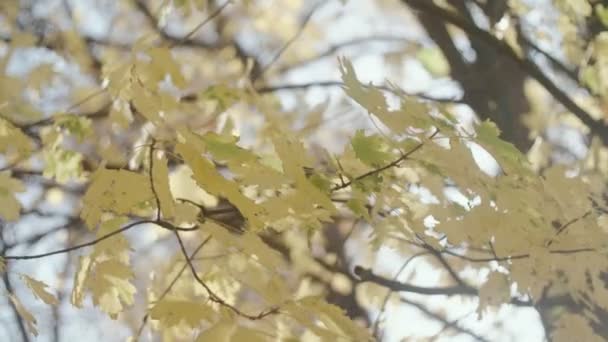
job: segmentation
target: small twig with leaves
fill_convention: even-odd
[[[181,251],[186,261],[187,266],[189,267],[194,278],[205,290],[207,292],[208,296],[211,301],[229,309],[238,315],[251,320],[258,320],[270,315],[278,313],[279,309],[278,307],[274,307],[259,313],[255,315],[244,313],[234,306],[227,302],[214,292],[198,274],[189,254],[181,237],[179,234],[179,228],[168,222],[157,220],[154,221],[162,222],[162,226],[173,231],[178,242]],[[152,191],[158,207],[159,214],[161,210],[160,205],[160,200],[156,191]],[[152,160],[154,157],[153,153],[150,153],[150,169],[152,166]],[[153,184],[152,171],[149,174],[151,184]],[[151,149],[153,151],[153,145]]]
[[[252,320],[259,320],[264,318],[267,316],[277,314],[279,311],[279,307],[273,307],[254,315],[245,313],[240,310],[234,306],[230,304],[217,295],[206,283],[198,274],[191,260],[188,255],[184,242],[180,236],[178,231],[174,231],[174,233],[178,242],[183,255],[186,259],[186,262],[191,271],[192,274],[196,281],[204,288],[208,295],[211,301],[229,309],[239,316]]]
[[[440,130],[436,129],[429,137],[421,142],[415,146],[410,150],[395,160],[381,167],[377,168],[355,177],[341,184],[335,186],[331,188],[331,192],[333,192],[346,188],[350,186],[354,183],[360,181],[364,179],[382,172],[386,170],[397,166],[411,155],[417,151],[424,146],[427,141],[432,139],[438,134]]]
[[[176,276],[172,280],[165,290],[162,292],[157,301],[160,301],[165,298],[172,289],[179,279],[183,274],[188,267],[187,261],[178,272]],[[211,236],[208,236],[204,241],[200,243],[194,251],[189,256],[190,260],[196,257],[196,256],[202,249],[211,239]],[[146,313],[142,319],[142,321],[136,335],[136,339],[139,339],[149,319],[150,315],[149,313]]]

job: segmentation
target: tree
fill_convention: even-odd
[[[510,320],[532,311],[547,340],[608,340],[608,198],[606,193],[608,130],[605,108],[608,88],[604,83],[607,10],[600,1],[385,0],[372,3],[361,1],[236,1],[218,2],[201,0],[93,2],[93,1],[2,1],[2,49],[0,81],[0,198],[3,292],[14,321],[4,335],[28,341],[34,336],[57,341],[76,333],[70,323],[81,320],[89,333],[104,332],[98,339],[229,340],[377,340],[409,337],[390,330],[388,310],[416,309],[416,321],[401,322],[413,330],[418,321],[429,320],[440,325],[428,334],[444,337],[456,334],[475,340],[503,339],[507,330],[484,331],[481,324],[462,322],[451,313],[457,307],[476,307],[476,316],[502,322],[497,310],[509,310]],[[410,70],[406,77],[383,75],[381,68],[365,68],[357,53],[373,56],[393,71]],[[414,273],[439,272],[432,284],[422,284]],[[416,79],[430,84],[426,91],[408,91]],[[387,27],[372,34],[365,25],[366,19]],[[332,43],[333,26],[350,28]],[[445,299],[440,311],[433,306],[430,298]],[[310,80],[312,75],[326,73],[336,76]]]

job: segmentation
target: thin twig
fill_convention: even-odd
[[[331,193],[348,187],[354,183],[371,176],[375,175],[384,171],[390,168],[398,166],[401,162],[405,160],[411,155],[423,147],[426,142],[426,140],[419,143],[406,153],[401,156],[397,159],[390,163],[378,168],[372,170],[351,179],[344,183],[336,185],[331,189]],[[432,135],[427,139],[429,140],[435,137],[439,133],[439,129],[436,129]]]
[[[156,190],[153,177],[154,159],[155,146],[156,141],[152,138],[149,155],[149,180],[154,199],[157,207],[156,220],[160,222],[161,216],[161,208],[160,199]]]
[[[23,319],[19,313],[15,304],[12,300],[8,300],[9,305],[14,316],[17,322],[18,329],[22,339],[25,342],[29,342],[29,336],[26,328]],[[2,277],[6,292],[12,295],[14,291],[11,284],[8,271],[3,271]],[[6,246],[4,238],[1,234],[4,226],[0,221],[0,241],[2,244],[2,257],[5,257]]]
[[[279,311],[279,307],[274,307],[260,312],[260,313],[253,315],[245,313],[240,310],[234,306],[228,303],[220,297],[201,279],[196,270],[192,262],[189,257],[183,241],[180,236],[178,231],[174,229],[174,233],[179,244],[181,251],[184,256],[193,276],[198,283],[204,288],[208,295],[210,300],[215,303],[219,305],[227,308],[232,311],[236,314],[251,320],[259,320],[264,318],[267,316],[277,314]]]
[[[344,83],[340,81],[313,81],[313,82],[290,84],[286,84],[271,86],[262,86],[255,89],[259,94],[272,93],[280,91],[305,90],[314,87],[345,87]],[[457,98],[440,98],[422,93],[413,93],[411,94],[405,94],[413,97],[417,97],[429,101],[445,103],[460,103],[464,100]],[[387,92],[395,93],[395,90],[390,87],[383,85],[373,85],[373,87]],[[372,87],[368,85],[363,85],[363,87]],[[405,95],[401,93],[395,95]]]
[[[154,224],[169,230],[182,231],[190,231],[197,230],[199,226],[189,227],[177,227],[165,221],[151,220],[142,220],[133,222],[117,230],[113,231],[91,241],[66,248],[44,253],[31,255],[10,255],[4,256],[4,259],[9,260],[28,260],[37,259],[59,254],[62,254],[77,250],[85,247],[92,246],[113,236],[119,234],[139,225],[148,223],[150,224]]]
[[[499,262],[503,261],[518,260],[530,258],[530,254],[527,253],[512,255],[501,257],[473,257],[455,252],[447,248],[440,251],[440,252],[466,261],[478,263],[483,263],[495,261]],[[589,247],[580,247],[582,248],[564,249],[559,249],[549,250],[548,253],[553,254],[561,254],[565,255],[581,253],[589,253],[598,252],[598,249]],[[388,238],[407,243],[407,244],[425,249],[425,245],[405,238],[393,235],[389,235]],[[480,252],[486,252],[491,254],[491,251],[487,251],[479,248],[475,248],[475,251]],[[473,246],[468,248],[473,249]]]
[[[176,276],[174,277],[168,286],[161,294],[157,300],[160,301],[165,298],[172,289],[184,272],[188,267],[187,261],[183,266],[178,272]],[[190,255],[190,260],[194,259],[195,257],[210,240],[211,240],[212,236],[208,236],[204,241],[200,243],[197,247]],[[142,323],[138,329],[136,336],[136,340],[140,340],[139,339],[149,319],[150,314],[146,313],[142,319]]]
[[[372,332],[373,336],[376,336],[378,332],[379,324],[381,317],[384,313],[390,297],[393,293],[393,289],[388,289],[388,291],[384,298],[380,307],[378,315],[376,317],[372,326]],[[428,251],[424,251],[415,254],[410,257],[404,262],[393,278],[394,282],[399,278],[401,274],[412,261],[419,257],[430,253]]]
[[[279,49],[268,63],[262,67],[260,69],[255,75],[252,75],[252,81],[254,81],[261,77],[271,66],[279,60],[282,55],[300,36],[303,32],[312,17],[317,10],[322,7],[323,4],[327,3],[327,1],[322,0],[317,2],[304,18],[301,23],[297,31],[290,39],[286,41],[284,45]]]
[[[228,0],[219,7],[212,13],[200,23],[197,25],[183,37],[173,42],[169,47],[174,47],[183,43],[187,41],[198,31],[208,23],[219,15],[228,5],[232,3],[232,0]]]
[[[443,317],[438,314],[431,311],[420,303],[414,302],[404,298],[399,299],[402,303],[410,305],[416,308],[428,316],[443,323],[446,328],[451,328],[458,332],[463,333],[470,336],[474,338],[478,341],[488,341],[487,339],[481,336],[476,334],[472,331],[468,329],[459,326],[457,323],[460,320],[449,321]]]
[[[331,56],[338,51],[344,48],[368,43],[385,42],[389,42],[413,44],[420,44],[414,41],[411,41],[407,38],[395,36],[376,35],[367,37],[356,38],[335,44],[331,46],[324,51],[312,57],[295,62],[295,63],[278,68],[278,72],[284,72],[305,66],[327,57]]]
[[[8,300],[8,302],[12,312],[16,319],[19,332],[20,336],[21,334],[22,341],[26,342],[30,342],[29,336],[22,317],[19,313],[15,304],[12,300]],[[12,285],[10,281],[9,275],[7,272],[3,272],[2,276],[4,285],[7,292],[14,295],[14,291]]]

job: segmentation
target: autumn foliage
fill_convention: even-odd
[[[103,312],[133,340],[202,341],[362,341],[383,339],[387,307],[410,306],[444,325],[438,336],[450,329],[479,341],[491,339],[429,309],[421,298],[436,296],[472,301],[479,320],[507,307],[516,315],[519,310],[534,309],[547,339],[559,341],[591,341],[608,339],[608,206],[606,198],[608,124],[606,118],[605,51],[608,10],[595,0],[555,1],[550,6],[561,18],[566,65],[545,52],[549,65],[586,93],[577,98],[537,63],[529,51],[534,50],[520,23],[532,9],[523,0],[492,8],[491,1],[379,1],[378,7],[413,13],[437,46],[409,46],[399,57],[414,55],[429,76],[459,81],[464,95],[459,99],[406,91],[402,80],[391,78],[382,83],[364,81],[363,70],[336,45],[320,55],[307,50],[316,32],[313,16],[330,4],[311,5],[300,1],[276,2],[294,16],[282,32],[267,23],[280,21],[258,1],[130,1],[115,3],[118,37],[89,35],[68,0],[61,7],[72,26],[55,23],[52,15],[36,19],[30,1],[8,1],[0,5],[3,25],[0,64],[0,209],[5,306],[14,312],[16,338],[61,336],[44,327],[53,316],[55,329],[62,329],[61,310]],[[552,158],[558,149],[546,136],[558,125],[569,125],[585,137],[586,152],[575,160]],[[325,58],[338,77],[334,80],[306,83],[286,83],[288,71]],[[460,58],[450,46],[453,37],[468,37],[478,59],[493,58],[506,66],[490,70]],[[247,27],[277,44],[269,58],[249,51],[235,33]],[[432,286],[422,285],[401,276],[417,257],[442,274]],[[315,87],[339,97],[340,104],[310,104],[300,91]],[[463,74],[466,67],[480,74],[506,72],[503,82],[470,83]],[[332,123],[345,111],[355,112],[365,125]],[[484,27],[473,19],[471,5],[485,15],[493,27]],[[464,104],[478,116],[467,122],[461,115]],[[47,96],[56,88],[65,99],[59,105]],[[346,11],[353,4],[330,1],[335,11]],[[22,57],[30,53],[44,62],[29,62]],[[516,21],[501,29],[506,17]],[[37,30],[37,19],[49,25]],[[38,314],[49,306],[54,314]]]

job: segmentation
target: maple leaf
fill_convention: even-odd
[[[21,279],[25,282],[27,287],[33,292],[34,296],[49,305],[58,305],[59,303],[58,299],[52,294],[45,289],[49,286],[43,282],[34,279],[26,275],[21,275]]]
[[[193,301],[189,299],[166,298],[154,304],[150,311],[150,317],[155,320],[157,320],[165,327],[173,327],[183,323],[192,328],[196,328],[200,326],[203,321],[211,322],[214,318],[217,315],[211,307],[204,305],[204,301]]]
[[[15,196],[14,193],[25,191],[25,187],[20,180],[12,178],[8,172],[0,172],[0,198],[2,201],[2,205],[0,205],[0,216],[5,220],[9,221],[18,220],[20,213],[21,205]]]

